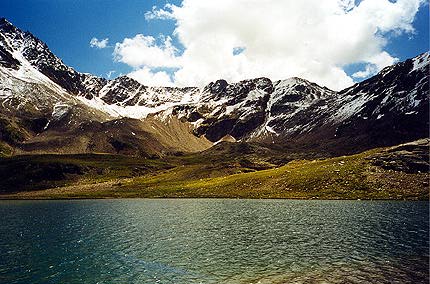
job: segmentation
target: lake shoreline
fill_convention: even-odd
[[[29,201],[36,200],[45,201],[80,200],[140,200],[138,199],[145,200],[193,200],[197,199],[206,200],[290,200],[294,201],[295,200],[299,201],[303,200],[314,201],[413,201],[422,202],[426,201],[430,202],[430,199],[393,199],[367,199],[363,198],[359,199],[351,199],[333,198],[329,199],[317,198],[259,198],[245,197],[241,198],[231,197],[170,197],[75,197],[71,198],[67,197],[55,197],[51,198],[47,197],[19,197],[13,196],[9,198],[7,195],[7,197],[0,195],[0,201]]]

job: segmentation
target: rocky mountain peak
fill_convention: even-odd
[[[2,17],[0,17],[0,29],[2,30],[6,30],[6,28],[10,28],[9,29],[14,27],[6,18]]]
[[[18,28],[16,27],[10,22],[5,18],[0,18],[0,30],[2,34],[18,34],[23,32]]]
[[[428,133],[429,73],[429,53],[424,53],[416,57],[386,68],[375,76],[339,92],[334,91],[302,78],[294,77],[284,80],[273,81],[264,77],[244,80],[233,83],[220,79],[210,83],[202,89],[195,87],[180,88],[176,87],[148,87],[127,76],[122,76],[112,80],[108,80],[76,71],[65,64],[49,50],[48,46],[30,33],[19,30],[3,18],[0,22],[0,103],[10,106],[11,111],[19,112],[16,106],[24,104],[31,107],[38,114],[44,113],[42,118],[50,119],[45,110],[51,110],[53,118],[75,108],[74,104],[80,104],[82,112],[67,112],[77,126],[84,119],[96,120],[93,115],[83,115],[84,110],[104,119],[130,118],[137,119],[160,119],[165,126],[172,120],[186,122],[196,136],[203,136],[214,143],[227,136],[236,141],[256,141],[266,143],[282,143],[293,140],[305,143],[329,140],[334,144],[358,137],[366,143],[388,145],[390,139],[397,143],[408,137],[415,139]]]
[[[205,87],[206,88],[204,89],[213,94],[220,94],[226,91],[226,87],[228,86],[228,82],[227,81],[223,79],[219,79],[219,80],[209,83],[209,85]]]

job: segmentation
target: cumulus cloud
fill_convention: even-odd
[[[151,79],[159,83],[168,78],[167,74],[153,72],[154,68],[167,67],[177,68],[173,75],[173,84],[178,85],[203,86],[209,82],[221,78],[233,81],[263,76],[276,80],[296,76],[304,78],[337,90],[353,84],[353,79],[344,72],[345,66],[355,63],[364,63],[365,69],[354,74],[354,78],[362,78],[372,75],[397,60],[385,50],[389,37],[404,33],[413,33],[414,29],[412,24],[416,13],[425,0],[364,0],[357,4],[354,0],[310,0],[292,1],[270,0],[183,0],[180,6],[169,4],[160,9],[154,8],[144,16],[148,20],[172,20],[177,25],[173,35],[183,47],[183,52],[179,55],[169,36],[157,40],[153,37],[140,34],[116,44],[114,55],[116,60],[123,62],[135,68],[133,75],[141,73],[140,82],[147,79],[146,84],[152,84]]]
[[[366,64],[365,69],[361,71],[355,72],[352,76],[352,77],[357,78],[366,78],[375,74],[384,68],[384,67],[389,66],[397,62],[399,58],[394,58],[384,51],[367,59],[368,64]]]
[[[128,74],[127,77],[128,76],[145,85],[156,86],[164,86],[168,87],[174,85],[170,78],[170,76],[164,71],[153,72],[150,68],[146,67],[143,67]]]
[[[94,37],[93,37],[90,42],[90,46],[94,48],[101,49],[108,47],[108,45],[109,39],[107,38],[100,40]]]
[[[125,38],[122,43],[116,43],[114,53],[115,60],[125,63],[135,68],[143,66],[152,67],[175,67],[179,66],[178,59],[175,55],[176,49],[171,42],[172,41],[171,37],[161,37],[162,45],[157,45],[155,37],[150,36],[145,36],[141,34],[137,34],[134,38]]]

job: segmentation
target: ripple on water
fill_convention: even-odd
[[[0,258],[0,283],[214,283],[261,283],[429,283],[429,263],[428,202],[303,201],[281,200],[189,200],[115,200],[83,201],[1,201],[0,254],[5,257]]]

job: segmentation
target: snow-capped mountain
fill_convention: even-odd
[[[90,95],[90,93],[99,91],[102,86],[106,84],[106,80],[89,74],[78,73],[74,69],[67,66],[57,57],[50,51],[46,44],[41,41],[28,32],[23,32],[14,26],[3,17],[0,21],[1,38],[0,36],[0,53],[2,58],[2,62],[7,62],[8,65],[14,64],[17,69],[19,65],[23,65],[29,63],[48,78],[62,87],[66,91],[71,94],[82,95]],[[11,60],[6,60],[9,58],[14,58]]]
[[[24,151],[44,150],[63,151],[66,143],[73,144],[71,152],[89,152],[94,151],[123,152],[130,148],[148,152],[148,148],[141,145],[151,145],[150,153],[170,150],[193,151],[202,150],[221,140],[255,142],[288,146],[295,145],[332,151],[349,152],[376,146],[388,145],[428,136],[429,90],[429,52],[386,68],[375,76],[344,90],[337,92],[300,78],[293,78],[273,82],[267,78],[260,78],[231,83],[221,79],[202,88],[147,87],[125,75],[109,81],[89,74],[80,73],[69,67],[53,54],[45,44],[28,32],[23,32],[4,19],[0,19],[0,113],[7,122],[0,123],[0,139]],[[6,128],[13,126],[23,133],[22,138],[12,142],[5,139]]]

